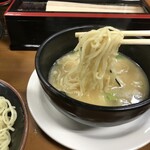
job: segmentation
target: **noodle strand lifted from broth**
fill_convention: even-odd
[[[121,31],[117,29],[112,27],[107,26],[96,30],[91,30],[82,34],[78,36],[79,41],[74,50],[58,59],[54,64],[54,66],[50,71],[49,78],[49,82],[55,87],[59,90],[65,92],[67,95],[79,100],[89,103],[99,105],[112,105],[112,103],[116,103],[113,105],[118,105],[123,101],[123,105],[129,104],[131,99],[136,93],[142,97],[141,92],[133,90],[138,87],[132,86],[131,92],[126,92],[130,94],[126,94],[123,98],[121,93],[125,92],[123,88],[128,89],[128,84],[124,83],[123,79],[129,77],[129,76],[126,77],[122,76],[123,74],[127,75],[128,70],[134,70],[129,68],[128,64],[131,64],[131,66],[135,67],[135,75],[139,73],[139,68],[137,69],[136,65],[130,60],[124,56],[122,56],[124,59],[117,60],[117,56],[120,55],[118,51],[124,36]],[[141,86],[148,80],[140,79],[143,82],[139,83],[140,91],[143,87]],[[111,101],[107,104],[106,99],[114,99]],[[116,104],[117,97],[121,97]],[[139,79],[138,77],[135,77],[135,81]],[[117,65],[121,63],[121,66]],[[130,100],[125,100],[129,98]],[[119,73],[122,72],[122,74]]]
[[[65,78],[60,80],[61,84],[64,88],[63,90],[67,93],[72,93],[76,92],[80,96],[89,92],[96,89],[100,91],[102,90],[106,90],[109,85],[110,80],[113,80],[114,80],[112,73],[110,73],[112,61],[116,57],[121,41],[123,38],[123,34],[118,30],[114,28],[110,27],[106,27],[96,30],[92,30],[79,37],[79,42],[77,46],[75,47],[74,52],[79,51],[80,56],[79,60],[79,64],[74,68],[70,68],[72,69],[63,77]],[[112,79],[110,79],[110,74],[111,74]]]
[[[80,51],[80,62],[76,69],[72,72],[72,76],[75,72],[79,77],[79,78],[77,82],[79,83],[80,91],[81,94],[89,92],[92,90],[96,90],[96,89],[100,91],[103,90],[105,91],[109,85],[109,83],[112,81],[110,80],[114,81],[113,75],[110,71],[112,66],[111,67],[114,58],[116,57],[121,42],[123,38],[123,34],[118,30],[114,28],[110,27],[107,27],[96,30],[91,30],[91,31],[84,34],[83,36],[79,37],[79,43],[75,49],[75,51],[81,50]],[[65,80],[65,82],[70,82],[69,80]]]

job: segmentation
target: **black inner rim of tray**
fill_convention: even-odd
[[[48,0],[31,0],[33,1],[29,0],[16,0],[17,2],[16,6],[15,3],[11,9],[11,11],[28,12],[42,12],[46,10],[46,5]],[[138,5],[136,4],[140,5],[141,3],[141,1],[139,0],[79,0],[81,1],[77,0],[60,0],[59,1],[74,2],[82,3],[97,4],[102,4],[117,5],[115,4],[122,5]],[[58,0],[51,0],[54,1],[58,1]]]

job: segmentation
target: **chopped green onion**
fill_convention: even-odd
[[[115,94],[116,93],[106,93],[105,98],[107,99],[105,100],[114,101],[115,100],[116,102],[117,98]]]
[[[116,59],[122,59],[123,57],[123,55],[119,54],[116,56]]]

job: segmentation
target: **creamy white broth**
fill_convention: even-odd
[[[94,89],[89,92],[82,95],[78,95],[77,89],[72,93],[66,93],[67,95],[80,101],[96,105],[107,106],[121,106],[136,103],[145,99],[146,99],[149,93],[149,87],[148,80],[144,72],[138,64],[137,64],[132,60],[124,55],[119,53],[119,54],[115,59],[112,64],[111,70],[110,71],[110,75],[112,75],[111,72],[115,73],[115,78],[116,82],[114,82],[110,83],[106,90],[96,90]],[[49,75],[49,81],[57,90],[65,92],[64,87],[65,85],[67,89],[68,84],[64,85],[64,82],[62,81],[66,75],[67,74],[68,74],[71,69],[77,67],[78,64],[79,66],[79,53],[77,52],[71,52],[58,59],[50,70]],[[104,81],[107,82],[107,76]]]

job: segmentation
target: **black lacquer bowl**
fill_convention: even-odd
[[[50,37],[41,45],[37,52],[35,60],[35,65],[38,76],[41,84],[45,92],[50,98],[51,103],[60,111],[69,117],[81,123],[92,126],[109,126],[122,124],[130,121],[136,118],[142,114],[149,109],[150,105],[150,95],[147,99],[140,102],[139,103],[126,106],[115,107],[111,107],[97,106],[85,103],[79,101],[69,97],[52,86],[48,81],[48,74],[50,69],[55,61],[63,55],[68,52],[74,49],[78,41],[75,37],[75,32],[87,31],[97,27],[93,26],[84,26],[78,27],[68,29],[61,31]],[[120,46],[120,52],[121,52],[128,56],[140,65],[145,72],[150,82],[150,46],[138,45],[134,45],[126,46]]]
[[[11,137],[11,142],[9,146],[9,149],[12,150],[23,150],[24,148],[27,136],[28,128],[28,118],[26,108],[24,103],[23,100],[20,95],[16,90],[16,89],[6,82],[2,80],[0,80],[0,96],[3,96],[10,101],[11,105],[16,107],[17,114],[17,118],[13,127],[15,128],[15,131],[11,132],[10,131]]]

